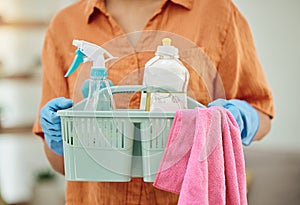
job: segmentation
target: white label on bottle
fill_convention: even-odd
[[[171,112],[182,109],[186,109],[187,107],[187,97],[185,93],[181,93],[177,92],[179,93],[151,93],[150,98],[150,111],[157,111],[161,112],[162,111]]]

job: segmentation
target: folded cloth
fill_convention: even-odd
[[[186,204],[209,205],[220,205],[224,204],[237,205],[243,205],[247,204],[246,189],[246,180],[244,158],[239,128],[234,118],[231,113],[222,107],[216,107],[206,108],[196,108],[192,110],[180,110],[176,112],[164,154],[160,164],[159,169],[153,184],[156,187],[163,190],[179,194],[179,199],[178,204],[182,205]]]

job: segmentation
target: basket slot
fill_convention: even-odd
[[[158,119],[156,123],[157,123],[157,126],[156,127],[158,128],[157,133],[156,144],[156,148],[161,148],[163,147],[164,129],[165,121],[161,119]]]
[[[74,133],[73,122],[72,118],[66,118],[62,119],[62,131],[63,141],[64,141],[69,144],[73,145],[74,142],[73,137]]]
[[[65,119],[61,119],[62,134],[63,141],[67,142],[66,141],[68,140],[66,140],[67,136],[67,130],[66,132],[67,126],[66,119],[64,118]]]
[[[99,143],[97,135],[97,124],[94,118],[74,118],[74,128],[72,128],[73,132],[70,132],[70,129],[69,131],[70,139],[73,145],[74,144],[75,146],[79,146],[90,147],[97,146]]]
[[[87,124],[88,128],[88,135],[86,135],[86,139],[89,147],[97,147],[95,148],[103,147],[101,148],[106,147],[106,143],[104,143],[105,138],[104,140],[105,133],[103,133],[104,128],[105,124],[105,120],[102,120],[100,121],[95,118],[91,118],[84,124]]]
[[[163,135],[161,140],[162,140],[161,144],[161,148],[163,148],[164,149],[166,145],[169,135],[170,129],[171,129],[172,121],[174,120],[170,119],[163,120],[165,121],[165,126],[163,130]]]
[[[87,125],[87,120],[88,119],[84,118],[80,120],[79,118],[74,118],[75,128],[76,132],[78,133],[78,137],[75,140],[75,141],[74,145],[79,146],[80,146],[85,143],[83,143],[84,139],[86,136],[88,128]]]
[[[111,145],[112,145],[113,139],[112,140],[113,136],[113,130],[114,132],[113,127],[111,121],[107,121],[107,133],[108,134],[104,135],[105,140],[103,141],[108,143],[105,144],[106,146]]]
[[[128,121],[124,120],[114,120],[110,118],[104,118],[98,119],[94,118],[85,118],[87,119],[82,119],[81,123],[77,123],[76,127],[78,127],[80,131],[79,136],[82,136],[79,140],[81,145],[92,147],[103,148],[119,148],[121,149],[127,147],[126,140],[126,129],[131,129],[128,126]]]
[[[162,124],[161,124],[163,121],[159,119],[156,119],[155,122],[156,126],[155,124],[156,131],[155,140],[155,147],[153,148],[157,148],[156,149],[161,147],[162,133],[163,133]]]
[[[150,145],[149,143],[149,148],[151,149],[155,148],[155,134],[156,130],[154,125],[153,127],[153,120],[151,120],[149,124],[150,131],[149,140]]]
[[[78,142],[85,147],[87,146],[87,141],[90,135],[90,131],[91,131],[90,129],[91,125],[90,118],[86,118],[86,122],[83,124],[85,124],[84,129],[81,130],[83,133],[79,139],[78,137]]]
[[[162,119],[156,119],[156,127],[155,125],[156,129],[155,144],[155,148],[158,149],[164,148],[164,137],[167,137],[165,132],[166,128],[166,120]]]
[[[170,128],[172,123],[172,119],[153,118],[146,121],[142,122],[142,131],[141,129],[142,134],[143,148],[145,149],[156,150],[160,150],[164,149],[168,138]]]
[[[123,120],[119,120],[114,122],[115,124],[114,139],[115,147],[118,148],[122,148],[120,149],[124,148],[124,136],[125,138],[124,134],[125,130],[124,129],[124,122]]]
[[[109,134],[109,125],[108,127],[109,123],[108,124],[107,120],[99,120],[99,121],[102,125],[102,132],[103,136],[108,136]],[[105,140],[107,140],[110,138],[106,138],[104,137],[98,141],[100,141],[100,147],[104,147],[105,145]]]
[[[120,148],[122,149],[126,147],[126,134],[125,136],[126,131],[125,129],[126,125],[126,121],[122,120],[120,120],[119,122],[118,120],[116,127],[117,127],[116,132],[116,147]]]
[[[115,126],[113,130],[112,131],[112,135],[113,133],[112,138],[112,146],[116,148],[118,148],[118,139],[119,135],[118,122],[116,122],[118,121],[114,122]]]
[[[72,135],[73,137],[73,123],[71,119],[68,119],[67,123],[67,127],[68,133],[69,133],[71,134],[67,135],[67,140],[66,140],[68,144],[73,144]]]
[[[152,142],[153,140],[152,147],[153,149],[157,149],[159,145],[160,133],[160,127],[159,120],[157,119],[155,119],[151,126],[153,127],[152,140],[153,138]]]
[[[96,119],[94,119],[92,118],[93,123],[90,125],[92,125],[91,130],[91,134],[88,139],[89,144],[90,148],[92,146],[98,146],[99,138],[98,134],[97,133],[97,123]]]
[[[119,140],[120,140],[120,147],[123,148],[125,147],[125,143],[124,145],[125,141],[125,134],[124,136],[125,131],[124,126],[125,128],[124,122],[123,120],[121,124],[121,128],[122,132],[121,130],[121,136]]]

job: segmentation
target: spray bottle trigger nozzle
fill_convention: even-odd
[[[67,77],[71,75],[78,67],[80,64],[84,62],[84,57],[86,57],[86,55],[80,51],[80,49],[79,47],[76,51],[76,55],[69,69],[65,75],[65,77]]]

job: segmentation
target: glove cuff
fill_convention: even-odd
[[[260,118],[258,113],[254,107],[253,107],[248,103],[244,101],[246,106],[248,107],[247,110],[249,112],[251,112],[251,114],[246,116],[249,119],[244,119],[244,116],[243,119],[246,120],[247,120],[246,126],[247,126],[245,130],[247,131],[247,132],[244,137],[242,132],[242,141],[243,145],[248,146],[250,145],[254,138],[259,128],[260,124]]]

